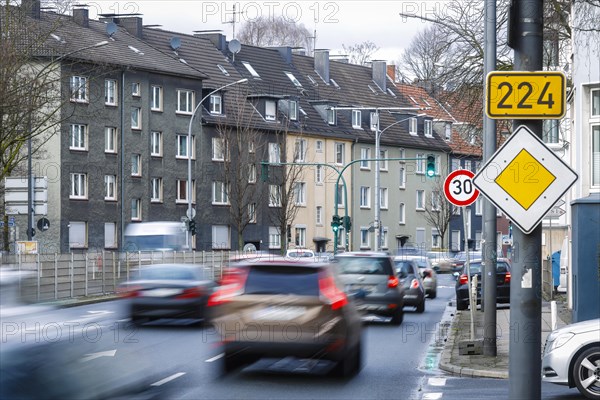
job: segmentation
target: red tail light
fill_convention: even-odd
[[[220,283],[220,285],[214,293],[212,293],[207,302],[207,306],[214,306],[225,303],[231,300],[231,298],[243,293],[243,290],[247,276],[247,271],[239,268],[229,270],[225,273]]]
[[[413,279],[411,282],[411,286],[410,284],[411,289],[417,289],[419,286],[419,281],[417,279]]]
[[[319,287],[321,295],[328,301],[331,306],[332,310],[340,309],[346,305],[348,301],[346,294],[341,290],[337,287],[334,278],[330,275],[320,276],[319,283]]]
[[[189,288],[184,290],[180,295],[176,296],[177,299],[186,299],[197,298],[202,297],[203,293],[203,291],[199,288],[195,287],[193,288]]]
[[[394,288],[398,286],[399,284],[399,280],[398,278],[394,276],[390,276],[388,279],[388,284],[387,284],[389,288]]]
[[[511,279],[511,273],[509,272],[507,272],[505,276],[505,278],[504,282],[506,283],[510,283]]]
[[[466,274],[462,274],[459,279],[459,284],[463,285],[468,283],[468,276]]]
[[[117,289],[117,291],[118,295],[123,298],[130,298],[139,296],[142,289],[142,287],[140,286],[122,286]]]

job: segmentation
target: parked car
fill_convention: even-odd
[[[421,313],[425,311],[425,289],[421,277],[417,260],[413,258],[407,258],[403,256],[398,256],[394,258],[395,268],[404,289],[404,306],[411,306],[416,307],[416,312]]]
[[[510,263],[508,259],[501,258],[497,260],[496,267],[496,295],[497,303],[510,303],[510,282],[511,278]],[[467,269],[465,264],[462,269],[457,278],[455,287],[456,295],[456,304],[457,310],[466,310],[469,305],[469,291]],[[481,287],[482,265],[483,261],[481,259],[470,262],[470,270],[471,280],[477,275],[477,304],[481,304],[481,296],[482,292]]]
[[[429,258],[421,256],[396,256],[395,261],[399,259],[408,260],[414,260],[417,264],[422,281],[425,291],[426,296],[432,299],[437,298],[437,274],[435,270],[432,266]]]
[[[384,253],[372,252],[348,252],[336,255],[334,263],[342,281],[345,286],[345,291],[350,294],[361,293],[365,297],[360,301],[359,308],[363,313],[387,317],[391,317],[391,324],[400,325],[403,319],[404,289],[395,270],[393,260],[390,256]]]
[[[542,363],[542,381],[568,386],[571,388],[576,387],[582,395],[589,399],[600,400],[600,318],[567,325],[554,331],[547,337],[544,349]]]
[[[464,265],[466,261],[467,252],[458,252],[451,260],[450,265],[452,272],[457,272],[461,271],[461,270]],[[469,251],[469,261],[478,260],[482,260],[482,253],[479,251]]]
[[[334,375],[349,376],[358,373],[361,367],[362,353],[361,339],[362,320],[353,300],[346,295],[333,267],[328,263],[316,263],[312,261],[293,261],[281,258],[249,263],[238,263],[226,271],[218,288],[211,296],[208,303],[212,322],[222,338],[224,356],[222,366],[225,373],[254,362],[263,357],[289,357],[323,359],[333,361],[337,363],[332,371]]]
[[[164,318],[191,318],[204,321],[207,300],[216,285],[214,281],[208,278],[209,273],[206,267],[200,265],[186,264],[155,264],[157,265],[146,266],[133,273],[135,277],[119,286],[119,291],[122,297],[126,298],[129,302],[130,317],[133,323],[138,324],[148,321]]]

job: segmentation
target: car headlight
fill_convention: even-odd
[[[568,342],[575,334],[574,334],[570,332],[565,332],[567,333],[560,334],[555,337],[552,334],[547,340],[551,343],[549,348],[545,351],[548,352],[548,353],[562,346]]]

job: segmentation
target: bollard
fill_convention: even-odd
[[[557,329],[557,305],[556,301],[551,301],[551,329],[552,331],[556,329]]]

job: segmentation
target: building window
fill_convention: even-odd
[[[482,233],[481,231],[476,231],[475,234],[475,250],[477,251],[481,251]]]
[[[163,109],[163,90],[161,86],[152,86],[152,95],[151,110],[154,111],[162,111]]]
[[[340,248],[344,248],[345,244],[345,234],[344,229],[340,227],[338,230],[338,239],[337,237],[338,247]]]
[[[141,155],[139,154],[132,154],[131,161],[131,175],[134,176],[141,176],[142,174],[141,161]]]
[[[176,111],[177,113],[190,114],[193,112],[194,106],[194,91],[189,90],[177,89],[177,106]]]
[[[405,189],[406,185],[406,171],[404,166],[400,166],[399,171],[399,188],[401,189]]]
[[[416,209],[419,210],[424,210],[425,208],[425,191],[423,190],[417,190],[416,193]]]
[[[378,127],[378,113],[374,112],[371,112],[370,115],[370,128],[372,131],[376,131]]]
[[[184,180],[176,180],[176,203],[188,203],[188,179]],[[195,180],[192,180],[192,203],[196,203],[196,191]]]
[[[142,111],[140,107],[132,107],[131,110],[131,129],[134,129],[139,130],[142,128],[141,123],[141,115]]]
[[[88,102],[88,82],[87,77],[77,76],[72,76],[70,80],[71,100],[77,102]]]
[[[277,143],[269,143],[269,163],[280,163],[280,155],[281,149],[279,144]]]
[[[419,174],[424,174],[425,172],[425,156],[423,153],[419,153],[415,155],[417,159],[416,162],[416,173]]]
[[[296,139],[295,144],[294,154],[294,158],[295,162],[305,162],[305,157],[307,149],[307,143],[305,139]]]
[[[380,188],[380,208],[383,209],[388,209],[388,189],[386,188]]]
[[[445,126],[445,139],[448,141],[452,140],[451,139],[452,128],[452,124],[450,123],[446,123]]]
[[[483,209],[483,205],[482,196],[478,196],[478,197],[475,202],[475,211],[476,215],[481,216],[482,214]]]
[[[252,66],[249,62],[243,61],[241,62],[254,78],[260,78],[260,76],[257,72]]]
[[[380,240],[380,248],[385,249],[389,248],[388,247],[388,239],[389,235],[388,233],[389,231],[387,227],[383,227],[381,231]]]
[[[141,87],[140,83],[136,82],[132,82],[131,88],[132,96],[136,96],[137,97],[141,96]]]
[[[217,205],[229,205],[228,190],[227,183],[218,181],[213,181],[212,200],[212,204]]]
[[[297,247],[304,248],[306,247],[306,228],[304,227],[296,227],[295,230],[295,243]]]
[[[116,179],[116,175],[105,175],[104,179],[105,187],[105,194],[104,199],[109,201],[113,201],[117,200],[117,189],[116,185],[117,181]]]
[[[591,156],[592,178],[592,187],[600,187],[600,124],[592,126],[592,152]]]
[[[352,110],[352,127],[355,128],[361,128],[361,111],[359,110]]]
[[[225,159],[225,147],[223,138],[212,138],[212,160],[215,161],[224,161]]]
[[[251,140],[248,143],[248,152],[251,153],[255,153],[256,149],[255,141]]]
[[[250,203],[248,206],[248,222],[251,223],[256,223],[257,219],[256,218],[256,203]]]
[[[281,187],[278,185],[269,185],[269,207],[280,207],[281,205]]]
[[[301,83],[299,82],[291,72],[283,71],[284,73],[296,87],[302,87]]]
[[[306,183],[304,182],[297,182],[295,183],[294,192],[295,204],[298,205],[302,205],[302,206],[306,205]]]
[[[231,235],[230,234],[230,227],[227,225],[212,225],[212,249],[231,249],[230,239]]]
[[[72,124],[70,127],[70,150],[76,150],[83,151],[87,150],[87,125],[79,124]]]
[[[137,198],[131,200],[131,220],[134,221],[140,221],[142,220],[141,199]]]
[[[298,105],[297,101],[290,100],[289,103],[289,119],[293,121],[296,121],[298,118]]]
[[[276,118],[276,105],[275,101],[270,100],[266,100],[265,103],[265,119],[269,121],[274,121]]]
[[[113,106],[117,105],[117,84],[116,80],[110,79],[106,79],[105,82],[105,104],[108,105]]]
[[[345,147],[344,143],[335,143],[335,163],[339,165],[343,165],[345,162]]]
[[[542,126],[542,140],[546,143],[551,144],[555,144],[559,143],[559,120],[544,120]]]
[[[590,92],[591,113],[591,117],[600,117],[600,89],[592,89]]]
[[[315,181],[317,185],[322,185],[323,183],[323,166],[321,165],[317,165],[315,169]]]
[[[370,239],[369,228],[361,228],[360,232],[360,236],[361,240],[360,245],[361,248],[370,248]]]
[[[437,191],[432,191],[431,196],[431,207],[433,211],[440,211],[441,209],[441,200],[440,193]]]
[[[87,174],[83,173],[71,173],[71,184],[70,199],[87,199]]]
[[[281,235],[279,229],[279,228],[270,226],[272,227],[269,227],[269,249],[280,249],[281,247]]]
[[[426,236],[426,232],[425,228],[416,228],[415,244],[419,247],[422,248],[426,247],[426,239],[425,241]]]
[[[360,167],[361,169],[370,170],[370,163],[369,159],[371,158],[370,155],[370,148],[361,148],[361,156]]]
[[[411,117],[409,120],[409,134],[413,135],[417,135],[417,118]]]
[[[460,159],[452,159],[451,164],[451,170],[454,171],[455,171],[461,168],[461,164]]]
[[[386,150],[380,150],[379,158],[380,160],[379,164],[380,166],[380,171],[388,171],[388,159],[387,161],[388,155],[388,151]]]
[[[327,123],[330,125],[336,125],[337,118],[336,117],[336,110],[334,109],[327,109]]]
[[[188,136],[189,135],[185,134],[177,135],[177,149],[176,158],[188,158],[190,152],[188,148]],[[191,152],[193,160],[195,157],[195,138],[193,135],[191,138],[192,151]]]
[[[158,157],[162,157],[163,153],[162,133],[157,131],[153,131],[150,136],[151,138],[151,156]]]
[[[222,96],[219,94],[214,94],[210,96],[209,105],[209,111],[211,114],[215,114],[219,115],[222,114]]]
[[[432,125],[432,121],[427,119],[425,120],[424,121],[424,135],[427,137],[433,137]]]
[[[323,207],[321,206],[316,206],[316,213],[315,211],[316,219],[316,224],[318,225],[322,225],[323,223]]]
[[[439,230],[436,228],[432,228],[431,231],[431,248],[440,248],[441,246],[441,235],[439,234]]]
[[[344,193],[343,189],[344,185],[343,184],[339,184],[337,188],[337,199],[338,207],[344,207],[345,203],[344,198]]]
[[[362,186],[360,189],[360,207],[363,208],[370,208],[370,187]]]
[[[248,164],[248,183],[256,183],[257,177],[257,172],[256,165],[254,164]]]
[[[151,202],[156,203],[162,203],[163,199],[163,183],[162,178],[158,177],[159,178],[152,178],[151,185]]]
[[[113,249],[118,247],[117,238],[117,230],[115,222],[105,222],[104,225],[104,248],[109,249]]]
[[[399,224],[405,224],[405,203],[399,203]]]
[[[69,248],[86,248],[88,245],[87,222],[73,221],[69,221]]]
[[[321,140],[317,140],[316,143],[316,152],[318,153],[322,153],[323,149],[323,141]]]
[[[117,128],[115,127],[105,127],[105,153],[117,153],[117,149],[116,145],[117,141]]]

